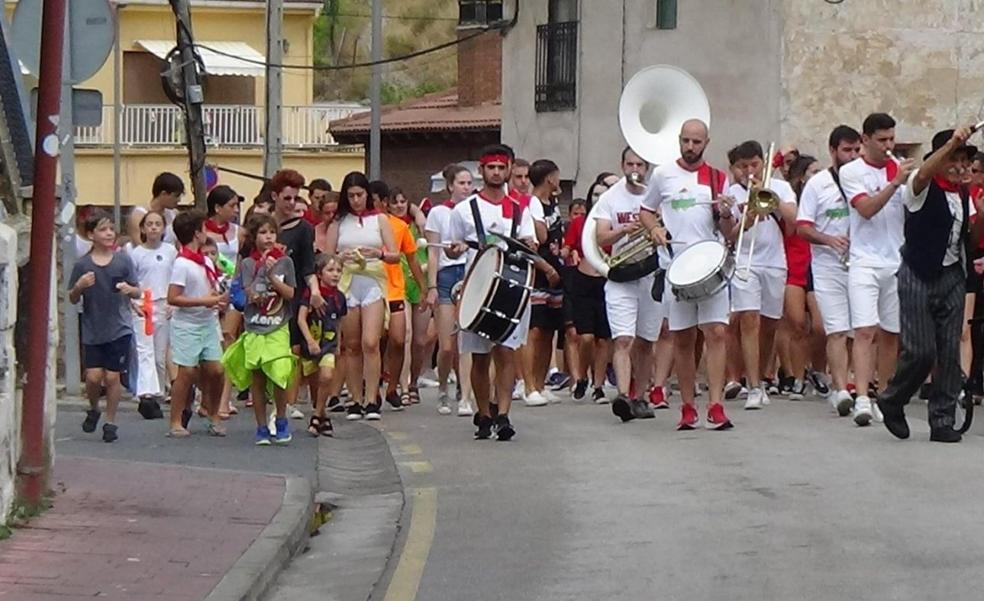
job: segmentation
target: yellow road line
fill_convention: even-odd
[[[422,450],[420,446],[415,444],[407,444],[405,445],[400,445],[398,450],[400,455],[417,455],[422,454]]]
[[[412,489],[412,502],[411,521],[405,545],[383,601],[415,601],[422,576],[433,540],[436,527],[436,518],[437,506],[436,502],[437,492],[435,488]]]
[[[400,465],[406,467],[416,474],[429,473],[433,472],[433,467],[429,461],[406,461],[404,462],[399,462]]]

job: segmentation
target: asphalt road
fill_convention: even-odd
[[[958,446],[928,442],[924,405],[910,406],[913,439],[897,442],[880,424],[862,429],[835,415],[818,399],[796,402],[775,399],[766,410],[745,413],[736,402],[727,405],[736,429],[724,432],[675,432],[679,398],[671,410],[657,412],[657,419],[621,424],[605,406],[567,402],[540,408],[517,407],[512,418],[519,434],[512,442],[474,441],[469,419],[438,416],[432,392],[420,407],[399,414],[387,413],[378,427],[386,434],[403,478],[408,503],[396,552],[371,599],[436,601],[527,600],[851,600],[980,599],[979,569],[984,563],[984,521],[975,518],[984,497],[984,440],[972,433]]]

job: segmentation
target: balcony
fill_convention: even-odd
[[[119,121],[121,144],[125,147],[170,147],[183,146],[185,139],[183,112],[177,107],[172,105],[123,105]],[[207,145],[228,148],[262,148],[264,140],[264,107],[248,105],[205,105],[203,109]],[[282,112],[282,131],[283,147],[289,149],[319,149],[337,145],[328,131],[329,122],[366,109],[353,107],[315,106],[284,106]],[[82,147],[99,147],[112,146],[114,142],[114,106],[103,106],[102,126],[76,128],[75,145]]]
[[[577,87],[576,88],[578,62],[577,51],[578,21],[542,24],[537,27],[537,43],[535,73],[535,108],[537,112],[571,110],[576,107]]]

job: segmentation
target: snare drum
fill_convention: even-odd
[[[667,275],[667,280],[675,297],[680,301],[698,301],[712,296],[727,285],[735,271],[734,259],[726,246],[715,240],[705,240],[693,244],[678,253],[670,265]]]
[[[533,286],[534,270],[531,262],[512,254],[508,255],[498,247],[490,246],[481,251],[475,258],[465,278],[460,295],[458,321],[461,329],[474,333],[491,342],[500,343],[508,339],[518,325],[527,307]]]

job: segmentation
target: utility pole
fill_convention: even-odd
[[[267,5],[266,31],[267,35],[267,52],[265,108],[264,164],[264,176],[270,178],[282,166],[282,97],[283,31],[283,0],[268,0]]]
[[[23,446],[17,472],[21,479],[21,495],[28,505],[36,506],[40,504],[46,486],[48,459],[45,455],[44,433],[45,411],[45,391],[47,386],[48,344],[54,238],[57,160],[60,145],[57,129],[59,118],[67,0],[43,0],[40,67],[37,108],[33,198],[29,274],[31,285],[28,291],[28,338],[31,342],[27,355],[27,381],[23,393],[22,430]]]
[[[207,192],[204,169],[206,153],[202,107],[204,95],[198,74],[198,64],[194,47],[189,0],[169,0],[176,19],[176,39],[180,57],[181,89],[178,94],[182,102],[185,113],[185,127],[189,153],[190,175],[196,208],[205,210]]]
[[[372,67],[370,89],[371,110],[369,159],[370,180],[379,180],[381,175],[381,83],[382,67],[379,63],[382,57],[383,20],[382,15],[382,0],[372,0],[372,30],[371,53]]]

